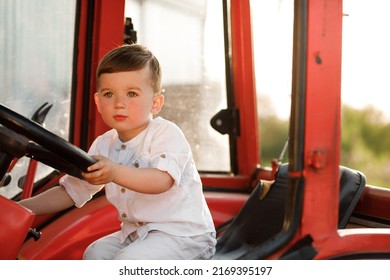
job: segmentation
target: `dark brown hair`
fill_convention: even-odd
[[[161,89],[161,68],[159,63],[157,59],[153,54],[153,53],[143,46],[138,44],[132,44],[130,45],[123,45],[116,48],[107,53],[102,59],[99,63],[96,74],[97,82],[99,77],[103,74],[108,73],[112,73],[130,71],[135,71],[140,70],[148,65],[151,73],[151,81],[153,89],[155,93],[160,93]]]

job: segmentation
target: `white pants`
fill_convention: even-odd
[[[175,236],[159,231],[152,231],[142,240],[136,237],[128,238],[124,243],[120,244],[119,231],[101,238],[89,245],[84,254],[84,259],[95,260],[107,260],[111,259],[116,260],[175,260],[210,259],[214,255],[216,242],[215,235],[210,233],[198,236],[190,237]]]

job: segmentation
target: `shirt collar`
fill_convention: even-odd
[[[122,150],[126,150],[131,149],[138,145],[142,140],[143,139],[145,134],[149,127],[148,125],[141,133],[140,133],[132,139],[126,142],[122,142],[119,138],[117,133],[116,136],[114,146],[115,150],[119,151]]]

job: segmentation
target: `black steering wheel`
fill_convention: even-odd
[[[35,142],[51,153],[58,156],[59,152],[61,157],[82,171],[87,172],[87,167],[96,162],[96,160],[94,159],[81,149],[55,134],[49,131],[39,124],[19,114],[0,103],[0,123],[9,129]]]

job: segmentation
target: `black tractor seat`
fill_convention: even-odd
[[[275,176],[275,181],[265,197],[261,198],[262,188],[260,182],[256,187],[240,211],[232,220],[228,225],[217,241],[216,253],[212,259],[247,259],[249,255],[254,256],[253,252],[254,248],[260,248],[262,244],[280,232],[283,228],[288,181],[288,162],[280,166]],[[364,189],[366,182],[365,176],[360,172],[340,165],[340,184],[338,228],[345,228],[357,203],[359,200]]]

